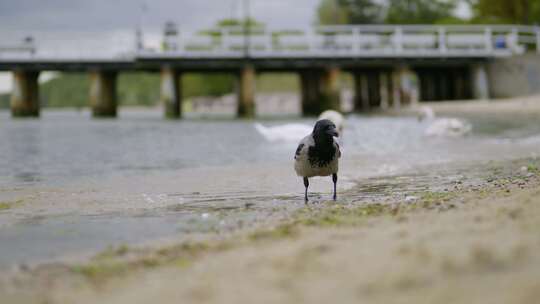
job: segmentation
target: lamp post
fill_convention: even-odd
[[[249,58],[250,35],[250,20],[249,4],[249,0],[244,0],[243,2],[244,14],[243,31],[244,37],[244,58]]]
[[[147,11],[147,6],[145,2],[143,2],[140,7],[139,17],[136,25],[135,36],[135,44],[136,52],[142,51],[144,48],[144,37],[143,32],[144,20],[144,16]]]

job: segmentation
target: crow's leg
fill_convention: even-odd
[[[337,175],[335,172],[333,175],[332,173],[332,177],[334,188],[333,199],[335,202],[337,198],[336,189],[337,179]]]
[[[309,181],[307,177],[305,177],[303,178],[305,189],[305,203],[309,202],[308,201],[308,191]]]

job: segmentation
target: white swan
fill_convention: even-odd
[[[421,121],[425,120],[429,122],[428,127],[424,130],[424,135],[432,137],[461,137],[469,134],[472,130],[471,124],[466,121],[462,119],[454,118],[436,118],[435,113],[431,107],[424,106],[419,109],[418,118]]]
[[[463,120],[455,118],[437,118],[427,127],[424,133],[426,136],[447,137],[461,137],[469,134],[472,130],[472,126],[467,122]]]
[[[417,117],[419,121],[428,120],[432,120],[435,118],[435,114],[432,108],[427,106],[423,106],[418,109]]]
[[[299,123],[292,123],[269,127],[263,125],[259,123],[255,123],[254,126],[257,131],[269,142],[297,142],[302,139],[313,131],[313,127],[312,126]],[[342,114],[332,110],[322,112],[317,120],[326,119],[331,120],[336,126],[340,138],[341,138],[345,124],[345,120]]]
[[[344,116],[340,113],[336,111],[332,110],[326,110],[319,115],[318,120],[325,119],[332,121],[335,125],[338,132],[340,138],[342,136],[345,125],[345,120]]]
[[[286,124],[277,126],[269,127],[264,126],[259,123],[255,123],[254,126],[257,131],[269,142],[277,142],[281,141],[286,142],[297,142],[312,132],[312,126],[296,123]]]

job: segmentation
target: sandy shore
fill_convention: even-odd
[[[539,160],[527,159],[460,169],[461,177],[440,185],[440,189],[418,190],[420,180],[409,180],[399,194],[371,189],[386,194],[375,200],[356,202],[364,188],[355,188],[344,194],[346,202],[323,202],[300,209],[289,218],[268,226],[241,232],[224,238],[219,236],[205,241],[190,242],[159,248],[137,248],[119,247],[104,252],[85,263],[44,265],[31,269],[24,269],[4,278],[0,286],[0,297],[9,303],[147,303],[152,301],[162,303],[250,303],[310,303],[533,303],[540,295],[540,241],[537,228],[540,224],[540,191]]]

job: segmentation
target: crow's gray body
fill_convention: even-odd
[[[295,155],[295,163],[294,167],[298,176],[303,177],[325,176],[329,176],[338,172],[338,165],[340,154],[339,144],[334,140],[333,144],[333,149],[329,149],[332,153],[327,157],[321,157],[325,159],[319,159],[319,155],[309,152],[317,148],[313,137],[311,134],[302,139],[301,141]]]
[[[338,135],[335,124],[329,120],[324,119],[317,122],[312,133],[301,140],[295,154],[295,162],[294,167],[297,175],[303,178],[305,189],[305,201],[307,204],[308,198],[309,177],[318,176],[328,176],[332,175],[332,180],[334,184],[334,193],[333,197],[336,201],[336,192],[337,174],[339,167],[339,159],[341,155],[340,148],[334,137]]]

